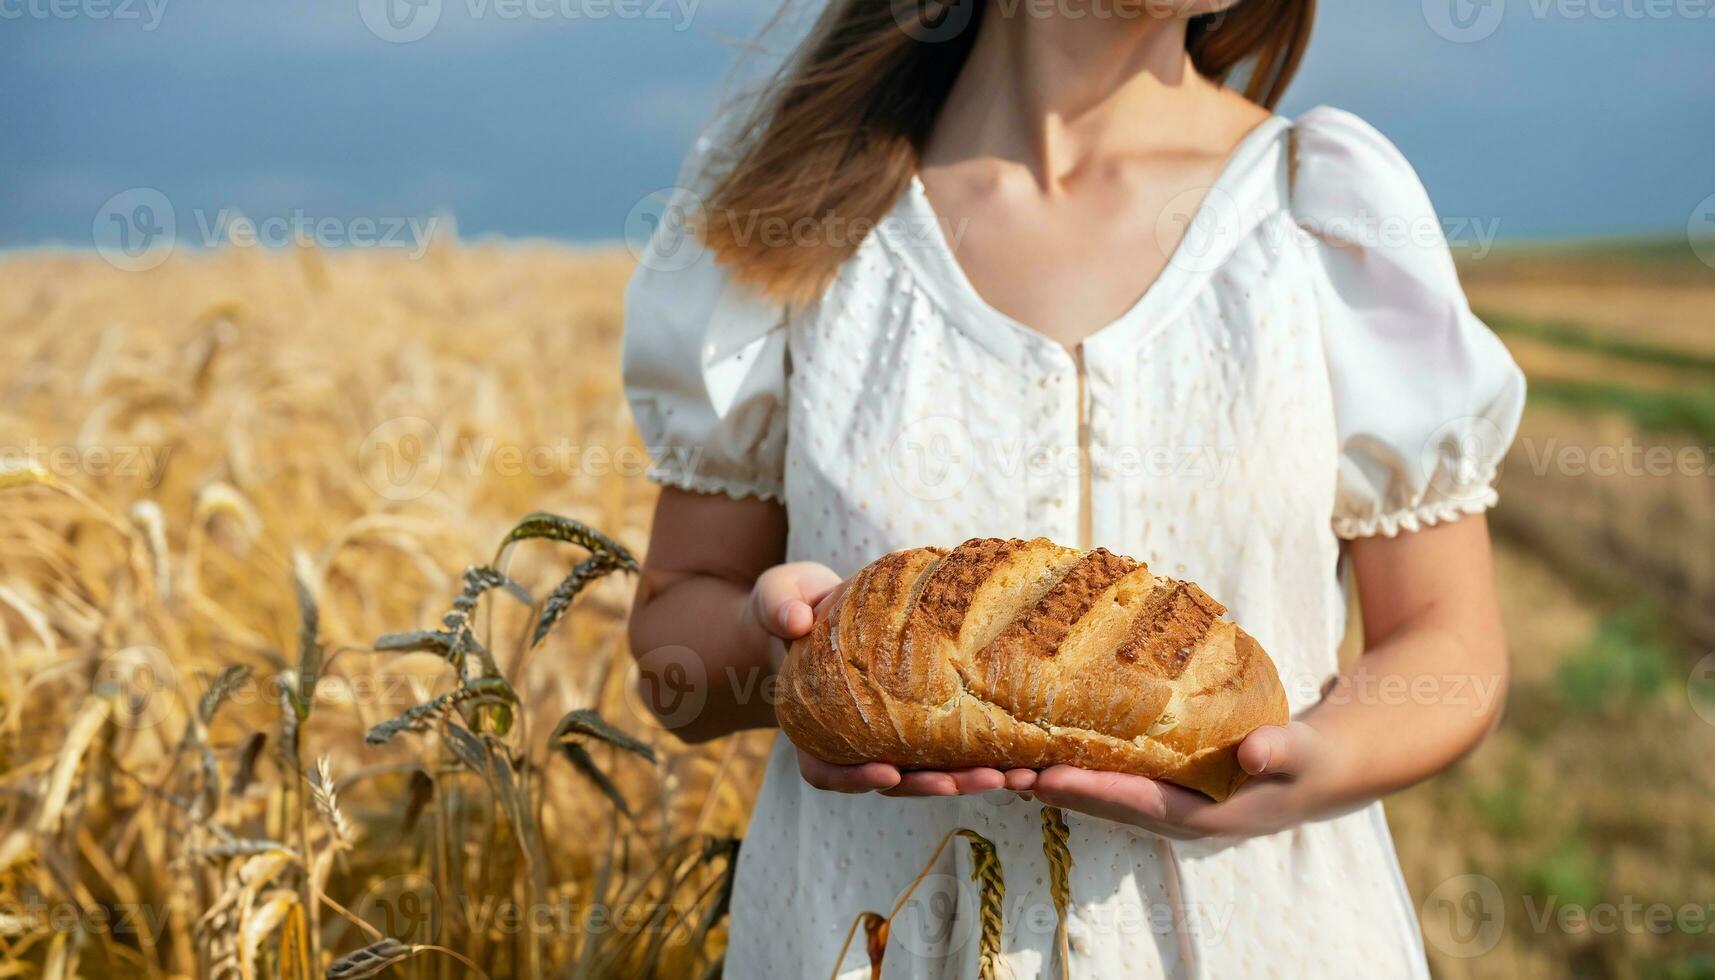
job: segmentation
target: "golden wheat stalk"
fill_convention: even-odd
[[[597,552],[577,564],[550,594],[545,604],[530,642],[532,646],[540,643],[547,636],[578,594],[593,581],[621,567],[619,559],[605,552]]]
[[[1067,919],[1070,902],[1069,878],[1072,860],[1069,844],[1069,833],[1063,811],[1056,807],[1044,806],[1041,812],[1043,849],[1050,871],[1050,889],[1056,912],[1055,946],[1062,980],[1070,980],[1070,956]]]
[[[428,944],[406,944],[391,938],[384,938],[336,960],[328,969],[326,975],[327,980],[357,980],[378,975],[391,966],[404,961],[420,953],[432,952],[451,957],[464,965],[482,980],[490,980],[487,974],[466,956],[443,946]]]
[[[957,827],[943,836],[912,882],[901,895],[886,917],[868,911],[860,912],[848,930],[836,959],[832,976],[836,980],[858,929],[862,927],[866,934],[866,947],[871,964],[872,978],[879,978],[887,940],[892,922],[938,862],[947,845],[955,835],[963,837],[971,844],[973,862],[972,879],[980,884],[979,905],[979,980],[996,980],[999,962],[1005,888],[1003,872],[996,848],[991,841],[974,831]]]
[[[636,564],[619,544],[571,520],[537,515],[517,535],[586,546],[604,560],[571,570],[582,552],[530,589],[557,589],[534,615],[486,598],[455,603],[455,629],[424,605],[423,589],[459,591],[458,567],[447,565],[476,528],[505,528],[550,486],[447,474],[427,501],[379,500],[362,455],[330,449],[358,446],[374,418],[430,413],[442,432],[537,445],[572,427],[588,444],[614,446],[629,435],[604,412],[565,413],[566,405],[608,404],[617,379],[591,345],[618,349],[614,330],[551,332],[548,351],[509,331],[497,346],[438,310],[468,286],[449,279],[426,283],[438,302],[420,305],[381,287],[414,269],[328,259],[323,279],[299,274],[299,264],[250,255],[174,262],[121,288],[126,315],[109,319],[85,301],[84,284],[108,289],[100,263],[56,262],[48,274],[67,285],[0,313],[16,355],[0,375],[21,396],[0,421],[0,443],[36,435],[47,443],[161,449],[144,478],[0,460],[0,749],[36,803],[0,824],[0,907],[52,892],[52,900],[175,910],[141,947],[104,932],[56,931],[29,917],[0,916],[6,954],[0,975],[321,977],[344,953],[392,934],[404,945],[428,938],[377,930],[335,900],[359,897],[374,879],[428,866],[438,901],[466,908],[502,899],[530,908],[590,892],[657,909],[653,933],[513,927],[446,917],[436,940],[496,975],[528,975],[539,965],[594,964],[586,980],[703,976],[721,959],[734,840],[760,760],[740,738],[729,786],[698,799],[717,758],[640,731],[615,754],[660,752],[660,768],[608,763],[596,721],[624,710],[623,599],[584,612],[593,573]],[[618,818],[604,887],[594,888],[601,846],[576,834],[615,808],[571,766],[550,765],[523,721],[558,718],[583,703],[598,711],[577,735],[636,808],[636,824]],[[359,686],[396,677],[415,690],[469,689],[422,726],[468,733],[368,751],[360,743],[367,728],[416,702]],[[330,673],[341,650],[426,614],[436,633],[407,640],[469,660],[450,685],[427,657]],[[639,529],[654,495],[616,471],[579,477],[569,500],[583,516]],[[612,262],[615,288],[553,304],[554,314],[594,325],[612,320],[627,262]],[[408,959],[377,974],[447,979],[480,975],[428,947],[404,946]],[[545,613],[562,640],[554,670],[531,668],[528,643]],[[458,373],[473,340],[487,348],[479,371]],[[504,559],[534,576],[544,565],[510,547]],[[208,272],[245,301],[205,296]],[[356,336],[330,322],[354,316],[376,326]],[[551,831],[565,860],[549,865],[541,839]],[[647,875],[659,853],[672,853],[671,875]],[[48,372],[68,351],[89,369]],[[98,405],[86,413],[54,412],[83,398]],[[547,364],[578,352],[578,373]],[[293,617],[294,576],[307,594]]]
[[[161,507],[155,501],[145,499],[134,502],[128,515],[141,531],[151,562],[150,567],[154,575],[156,592],[160,599],[164,601],[171,599],[172,587],[170,557],[166,533],[166,519]]]
[[[972,880],[979,883],[979,980],[996,980],[999,968],[1005,886],[1001,864],[996,847],[991,841],[974,831],[962,828],[956,832],[970,843],[972,851]]]
[[[327,980],[355,980],[375,976],[394,964],[402,962],[419,952],[419,947],[408,945],[391,938],[386,938],[354,951],[336,960],[326,972]]]
[[[545,539],[575,544],[594,554],[607,554],[625,571],[634,572],[638,570],[637,562],[629,550],[600,532],[578,521],[545,512],[538,512],[526,516],[503,538],[496,552],[496,561],[505,552],[508,546],[519,541],[531,539]]]
[[[314,803],[333,836],[336,848],[351,847],[355,842],[355,832],[339,807],[330,759],[325,755],[318,758],[313,769],[305,777],[310,786]]]
[[[285,922],[291,909],[299,907],[297,895],[281,890],[272,893],[262,899],[260,905],[246,909],[240,920],[238,954],[240,970],[243,980],[253,980],[257,977],[256,964],[257,955],[263,942]]]

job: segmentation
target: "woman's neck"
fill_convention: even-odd
[[[1181,18],[1036,16],[1026,9],[1031,0],[986,0],[993,5],[984,18],[968,58],[939,115],[929,155],[944,161],[988,157],[1026,167],[1043,191],[1052,194],[1083,171],[1114,158],[1163,148],[1168,142],[1180,143],[1201,109],[1220,94],[1220,87],[1194,71],[1185,47],[1187,21]]]

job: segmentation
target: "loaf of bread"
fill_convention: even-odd
[[[792,645],[781,672],[777,704],[778,723],[796,745],[822,760],[843,765],[879,760],[912,769],[1041,768],[1057,764],[1138,774],[1169,781],[1225,800],[1247,777],[1236,761],[1237,746],[1253,729],[1288,721],[1288,705],[1273,662],[1252,638],[1223,618],[1225,609],[1195,585],[1152,574],[1144,564],[1100,549],[1082,552],[1038,540],[973,539],[953,549],[919,548],[891,553],[859,571],[843,594],[820,611],[812,632]]]

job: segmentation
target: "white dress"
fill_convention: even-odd
[[[1313,704],[1335,665],[1346,613],[1339,579],[1340,539],[1413,530],[1491,506],[1493,472],[1522,412],[1524,380],[1503,346],[1470,312],[1426,192],[1398,151],[1366,123],[1338,110],[1317,109],[1294,121],[1275,116],[1238,146],[1166,269],[1131,310],[1084,342],[1081,358],[986,305],[961,272],[916,182],[815,305],[787,313],[734,283],[693,240],[651,246],[629,289],[624,374],[636,422],[666,485],[783,500],[789,516],[788,560],[819,560],[845,576],[890,550],[984,536],[1032,537],[1103,546],[1204,586],[1274,656],[1295,713]],[[1379,803],[1351,815],[1241,842],[1179,842],[1071,813],[1072,977],[1426,977],[1422,941]],[[1040,842],[1039,805],[1003,791],[981,797],[916,800],[819,792],[801,781],[789,743],[778,738],[737,869],[727,974],[735,980],[797,980],[831,975],[844,933],[861,910],[888,911],[949,828],[970,827],[996,844],[1006,880],[1002,976],[1056,978],[1055,919]],[[893,926],[884,978],[975,978],[977,917],[967,846],[956,840]],[[869,977],[861,931],[838,975]]]

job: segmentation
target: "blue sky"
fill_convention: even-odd
[[[622,237],[627,213],[646,193],[671,183],[686,143],[710,104],[710,93],[739,36],[768,9],[770,0],[527,0],[415,0],[441,6],[432,31],[416,41],[390,43],[375,0],[0,0],[0,247],[53,243],[87,247],[104,201],[132,188],[154,188],[171,202],[182,226],[211,223],[225,209],[249,215],[392,219],[451,212],[462,234],[610,240]],[[1284,111],[1325,103],[1355,110],[1395,139],[1417,166],[1444,216],[1495,223],[1503,240],[1638,232],[1683,234],[1690,217],[1715,190],[1715,0],[1323,0],[1316,40]],[[621,16],[628,2],[647,16]]]

